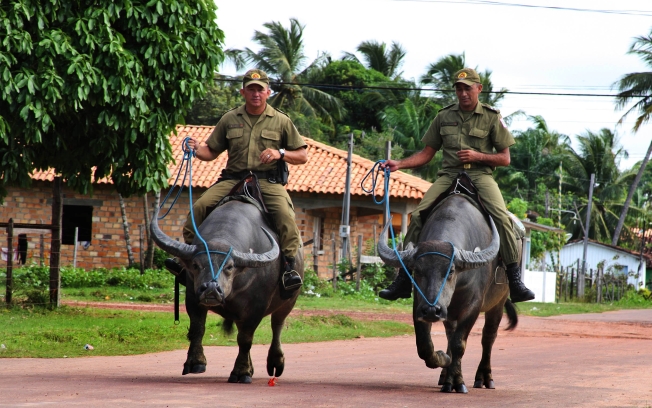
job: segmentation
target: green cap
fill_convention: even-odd
[[[251,69],[245,73],[243,80],[243,88],[245,88],[249,85],[254,84],[258,84],[264,88],[268,88],[269,84],[269,79],[267,75],[264,71],[257,69]]]
[[[471,86],[475,84],[481,84],[480,76],[478,74],[474,69],[469,68],[465,68],[455,73],[455,80],[454,84],[459,83],[463,83],[467,85]]]

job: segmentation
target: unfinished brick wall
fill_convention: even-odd
[[[94,200],[92,217],[92,238],[87,249],[78,245],[76,266],[86,269],[124,267],[128,266],[128,256],[118,195],[110,185],[95,186],[92,197],[78,194],[64,187],[64,204],[71,204],[71,200]],[[296,221],[304,243],[314,238],[315,220],[322,226],[322,253],[317,256],[317,268],[320,278],[332,277],[333,252],[331,236],[335,239],[336,262],[340,261],[342,240],[339,234],[342,210],[338,207],[309,210],[295,207]],[[15,223],[51,224],[52,182],[34,181],[30,189],[10,188],[4,204],[0,206],[0,222],[7,222],[11,217]],[[351,207],[351,246],[353,257],[357,255],[358,233],[363,235],[363,254],[372,253],[374,225],[377,234],[381,232],[382,215],[358,216],[357,208]],[[124,198],[128,219],[132,250],[135,262],[140,262],[141,247],[140,240],[140,225],[144,225],[144,205],[142,197]],[[168,215],[158,223],[162,230],[174,239],[182,240],[182,231],[189,209],[188,193],[185,189]],[[32,230],[27,233],[28,247],[27,264],[39,264],[41,251],[40,233]],[[61,245],[61,266],[73,266],[74,245]],[[315,269],[314,255],[314,244],[303,247],[306,267]],[[51,233],[45,232],[43,246],[44,264],[49,265]],[[0,247],[7,247],[7,233],[3,228],[0,232]],[[320,200],[318,196],[300,192],[299,196]],[[205,189],[193,189],[193,198],[198,197]],[[147,199],[150,209],[155,197],[150,194]],[[20,231],[15,231],[14,236],[14,248],[17,244],[17,237]],[[394,220],[400,220],[400,216],[395,216]],[[167,200],[170,204],[174,196]],[[145,240],[143,254],[147,245]],[[166,190],[161,198],[165,198]],[[167,211],[167,206],[161,213]]]

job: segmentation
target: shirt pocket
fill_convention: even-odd
[[[230,149],[235,149],[239,150],[243,148],[244,142],[244,128],[238,128],[228,129],[226,136],[227,141]]]
[[[469,133],[469,145],[474,148],[478,149],[482,152],[489,153],[487,150],[487,144],[489,131],[477,128],[472,128]]]
[[[280,148],[281,134],[279,131],[271,130],[267,129],[263,129],[261,134],[262,150],[260,151],[267,149],[267,148],[278,149]]]
[[[459,130],[457,126],[442,126],[440,129],[440,134],[442,138],[442,143],[444,147],[458,149],[459,147]]]

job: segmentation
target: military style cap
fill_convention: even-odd
[[[267,75],[264,71],[257,69],[251,69],[245,73],[243,80],[243,88],[245,88],[249,85],[253,84],[257,84],[265,88],[269,88],[269,79]]]
[[[459,83],[463,83],[467,85],[471,86],[475,84],[481,84],[480,76],[478,74],[474,69],[469,68],[465,68],[455,73],[455,80],[454,84]]]

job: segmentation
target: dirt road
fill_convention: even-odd
[[[520,316],[519,327],[513,332],[501,331],[495,344],[492,362],[496,390],[470,389],[481,352],[480,340],[481,320],[477,323],[468,342],[463,368],[469,394],[441,394],[437,385],[439,370],[429,370],[418,357],[413,335],[382,339],[364,339],[318,343],[284,345],[286,369],[276,386],[270,388],[265,370],[267,346],[260,345],[252,347],[252,358],[256,371],[252,385],[226,383],[237,352],[236,347],[206,347],[208,366],[205,374],[180,376],[186,350],[136,356],[63,359],[0,359],[0,407],[43,406],[88,407],[154,406],[158,407],[211,406],[309,406],[314,407],[357,406],[528,407],[652,407],[652,310],[634,310],[604,313],[540,318]],[[440,324],[434,325],[432,335],[436,347],[445,349],[445,337]],[[387,317],[356,312],[352,317],[382,319]],[[409,315],[397,315],[395,319],[409,321]],[[317,313],[299,310],[293,313]]]

